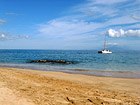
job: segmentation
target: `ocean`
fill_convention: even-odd
[[[47,71],[59,71],[73,73],[77,73],[91,75],[100,76],[119,77],[138,78],[140,78],[140,51],[113,51],[113,53],[111,54],[98,54],[96,50],[0,50],[0,67],[11,67],[16,68],[31,69]],[[43,60],[62,60],[71,61],[75,63],[73,64],[61,64],[43,63],[29,63],[29,61],[34,60]]]

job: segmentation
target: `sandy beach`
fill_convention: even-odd
[[[7,68],[0,68],[0,105],[140,105],[140,79],[119,78],[107,77],[100,77],[92,76],[77,74],[72,74],[60,72],[45,71],[29,70],[25,69]]]

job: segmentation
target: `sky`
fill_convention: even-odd
[[[77,50],[96,50],[103,49],[104,45],[104,40],[105,34],[107,37],[107,47],[109,48],[113,47],[119,48],[136,50],[140,50],[140,0],[0,0],[0,49],[57,49],[72,50],[70,49]]]

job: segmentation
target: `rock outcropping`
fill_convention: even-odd
[[[34,60],[27,62],[30,63],[49,63],[56,64],[54,63],[67,64],[74,64],[74,62],[67,61],[63,60],[57,60],[59,61],[55,60]]]

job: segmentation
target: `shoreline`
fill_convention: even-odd
[[[63,71],[57,71],[59,72],[70,73],[75,74],[79,74],[91,76],[101,77],[105,77],[120,78],[125,78],[136,79],[140,79],[140,72],[136,72],[124,71],[101,71],[95,70],[89,71],[91,70],[87,71],[82,71],[84,72],[78,71],[73,71],[75,72],[71,71],[67,72]]]
[[[66,73],[79,74],[93,76],[105,77],[109,77],[122,78],[129,78],[140,79],[140,72],[139,72],[133,71],[135,72],[129,71],[121,71],[105,70],[95,70],[79,69],[71,69],[61,68],[57,69],[59,68],[54,68],[51,70],[50,70],[43,68],[44,69],[40,68],[32,67],[33,66],[29,67],[25,67],[29,65],[24,66],[26,65],[22,66],[1,66],[0,68],[9,68],[24,69],[36,70],[43,71],[47,71],[62,72]]]
[[[29,99],[27,100],[26,100],[26,104],[22,104],[25,105],[30,105],[29,103],[27,104],[27,102],[29,100],[30,103],[33,103],[31,105],[60,105],[74,105],[72,104],[79,105],[95,105],[99,104],[110,105],[119,105],[117,104],[125,105],[123,104],[129,105],[127,104],[134,105],[139,105],[140,101],[140,79],[121,78],[107,77],[92,76],[79,74],[73,74],[61,72],[49,71],[43,71],[27,69],[7,68],[0,68],[0,89],[2,88],[3,89],[7,88],[11,90],[15,96],[17,96],[20,100],[24,99]],[[17,105],[19,105],[14,101],[16,100],[11,100]],[[6,101],[9,102],[8,98]],[[0,104],[2,104],[1,101]],[[5,104],[8,105],[10,104]]]

